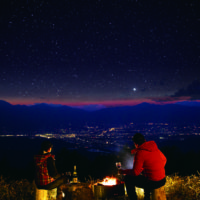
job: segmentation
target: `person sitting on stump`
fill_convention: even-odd
[[[144,189],[144,196],[145,194],[144,200],[150,200],[150,191],[161,187],[165,185],[166,181],[165,172],[165,165],[167,160],[163,153],[159,150],[155,142],[153,141],[146,141],[144,137],[141,133],[136,133],[133,137],[133,141],[135,145],[136,149],[132,150],[132,153],[134,153],[133,169],[126,169],[124,170],[122,169],[118,172],[125,175],[124,179],[128,196],[129,196],[130,200],[137,200],[137,194],[136,196],[135,186]]]
[[[55,164],[55,156],[51,154],[52,148],[53,146],[50,141],[46,140],[42,142],[41,147],[39,154],[34,156],[35,166],[35,182],[38,189],[52,190],[53,189],[58,187],[63,184],[68,182],[68,178],[66,175],[62,176],[58,173]]]

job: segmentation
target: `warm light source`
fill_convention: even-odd
[[[104,178],[102,182],[99,182],[103,185],[116,185],[117,183],[117,179],[113,177],[107,177],[105,178]]]
[[[62,190],[62,198],[66,197],[65,196],[65,194]]]
[[[137,188],[136,186],[136,192],[138,197],[144,197],[144,189],[142,188]]]

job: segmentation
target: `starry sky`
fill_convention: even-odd
[[[200,95],[200,0],[194,0],[65,0],[0,0],[0,99],[13,104],[23,104],[28,105],[38,103],[58,104],[75,106],[102,105],[106,106],[125,105],[135,105],[142,102],[155,103],[173,103],[179,101],[199,101]]]

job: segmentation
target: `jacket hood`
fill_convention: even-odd
[[[153,141],[149,141],[144,143],[138,147],[138,150],[144,150],[148,151],[153,152],[158,150],[157,144]]]

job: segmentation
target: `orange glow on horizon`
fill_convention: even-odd
[[[180,99],[166,98],[166,102],[165,99],[165,98],[157,100],[155,99],[150,99],[146,98],[146,99],[121,100],[117,100],[93,101],[79,101],[79,102],[64,100],[52,100],[32,99],[1,99],[13,105],[32,105],[45,103],[46,104],[62,105],[74,107],[81,107],[93,105],[101,105],[106,107],[125,106],[134,106],[143,103],[155,104],[159,105],[172,104],[185,101],[189,101],[191,100],[187,97],[183,97],[185,98]],[[196,100],[195,102],[200,102],[200,100]]]
[[[75,102],[77,101],[59,100],[40,100],[26,99],[28,100],[20,99],[5,99],[3,100],[13,105],[32,105],[45,103],[46,104],[64,105],[69,106],[79,106],[96,105],[102,105],[107,107],[118,106],[132,106],[140,104],[144,102],[148,103],[152,103],[155,102],[149,99],[144,99],[126,100],[114,100],[96,101],[83,101]]]

